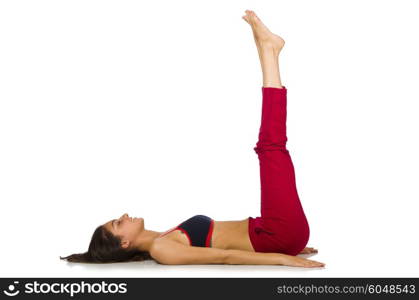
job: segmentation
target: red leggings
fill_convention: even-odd
[[[310,235],[309,226],[297,192],[294,168],[290,154],[286,147],[287,138],[286,134],[287,100],[287,88],[262,87],[262,115],[258,141],[254,150],[258,156],[260,168],[261,198],[261,217],[253,218],[249,216],[249,237],[256,252],[278,252],[291,255],[297,255],[307,244]]]

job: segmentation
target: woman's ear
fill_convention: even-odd
[[[129,240],[125,240],[125,239],[121,241],[121,247],[125,249],[127,249],[129,247],[130,243],[130,242]]]

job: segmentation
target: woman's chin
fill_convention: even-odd
[[[138,218],[139,225],[141,229],[144,229],[144,219],[142,218]]]

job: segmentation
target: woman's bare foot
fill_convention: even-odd
[[[273,33],[266,27],[255,13],[256,12],[249,10],[245,10],[246,15],[242,17],[247,23],[251,26],[256,44],[258,49],[268,47],[273,49],[279,54],[283,47],[285,42],[281,37]]]

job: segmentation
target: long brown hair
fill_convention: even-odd
[[[84,253],[74,254],[64,257],[59,258],[71,262],[96,263],[109,263],[118,262],[153,260],[148,251],[131,250],[127,250],[121,247],[121,239],[115,236],[102,225],[99,225],[94,232],[87,252]]]

